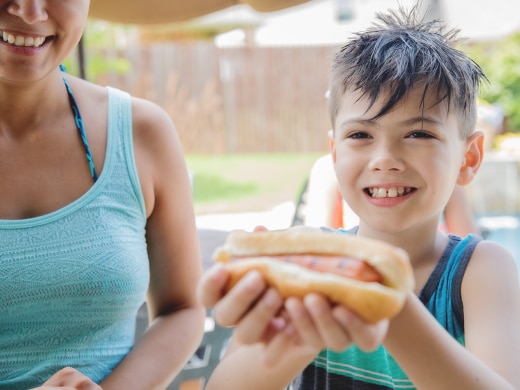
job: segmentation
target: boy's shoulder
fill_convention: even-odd
[[[472,254],[469,269],[471,266],[471,271],[477,273],[486,272],[490,272],[493,274],[498,274],[504,272],[509,272],[514,271],[513,276],[517,277],[518,274],[516,261],[511,252],[499,243],[490,240],[480,239]],[[481,276],[485,276],[485,273]]]

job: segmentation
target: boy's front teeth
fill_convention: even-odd
[[[369,188],[369,192],[372,197],[375,198],[392,198],[404,195],[410,192],[411,190],[404,187],[393,187],[387,188],[375,187],[371,187],[373,188]]]

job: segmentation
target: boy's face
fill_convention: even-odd
[[[461,140],[457,117],[448,111],[445,103],[437,104],[439,98],[432,94],[427,95],[421,107],[423,88],[415,88],[390,112],[376,120],[371,119],[379,112],[386,99],[384,93],[369,110],[369,100],[358,92],[346,91],[334,125],[332,154],[338,179],[344,198],[363,223],[370,225],[375,230],[395,232],[417,227],[425,223],[437,226],[440,215],[456,183],[465,184],[470,181],[461,171],[465,172],[465,156],[475,163],[473,154],[469,155],[467,150],[474,150],[477,136],[473,136],[466,140]],[[472,173],[478,171],[478,163]]]

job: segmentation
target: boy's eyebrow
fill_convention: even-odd
[[[424,123],[430,124],[437,125],[441,123],[439,120],[434,119],[427,116],[417,116],[419,117],[414,117],[406,120],[402,122],[404,126],[405,125],[410,126],[419,123],[423,124]]]
[[[407,126],[412,126],[416,124],[422,124],[426,123],[427,124],[438,125],[442,122],[433,118],[426,116],[416,116],[418,117],[413,117],[405,120],[401,122],[402,125]],[[374,127],[378,128],[380,125],[376,119],[360,119],[355,118],[351,119],[347,119],[340,123],[339,128],[341,129],[348,125],[353,124],[357,124],[361,125]]]
[[[357,124],[367,126],[375,127],[379,127],[379,125],[375,119],[360,119],[354,118],[356,119],[347,119],[342,122],[339,124],[339,128],[343,128],[348,125],[353,124]]]

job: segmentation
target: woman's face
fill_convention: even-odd
[[[0,80],[15,82],[26,82],[40,79],[54,69],[74,50],[82,35],[87,18],[90,0],[0,0]]]

